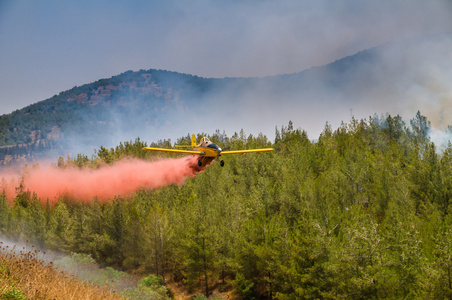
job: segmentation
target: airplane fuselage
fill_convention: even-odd
[[[221,154],[222,149],[217,145],[208,140],[209,141],[203,142],[202,142],[197,146],[193,148],[193,150],[198,151],[204,152],[204,156],[208,157],[212,157],[216,158],[218,155],[222,155]]]
[[[205,154],[198,161],[198,165],[200,166],[205,165],[209,163],[216,158],[217,158],[222,155],[221,154],[222,149],[217,145],[216,144],[211,142],[208,138],[204,137],[201,141],[199,145],[195,147],[193,147],[193,150],[202,152]],[[225,162],[221,161],[220,163],[223,167],[224,163]]]

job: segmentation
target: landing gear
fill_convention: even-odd
[[[220,166],[223,167],[224,165],[224,160],[221,160],[220,162]]]
[[[202,160],[200,160],[202,159],[198,160],[198,166],[201,167],[202,165]]]

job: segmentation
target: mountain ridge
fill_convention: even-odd
[[[124,141],[140,137],[154,141],[170,137],[179,137],[187,133],[221,129],[231,132],[243,129],[268,133],[278,124],[286,124],[290,119],[300,123],[309,131],[310,124],[337,123],[336,119],[347,120],[351,115],[360,114],[365,117],[377,113],[402,113],[412,93],[409,89],[415,87],[429,97],[438,97],[428,91],[432,78],[423,75],[423,71],[436,68],[448,76],[447,67],[452,64],[452,58],[445,52],[452,43],[452,34],[388,43],[358,52],[325,65],[313,67],[296,73],[259,77],[240,77],[208,78],[171,71],[152,69],[126,72],[73,88],[8,114],[0,116],[0,161],[7,162],[21,158],[36,159],[48,156],[73,155],[90,152],[102,145],[109,147]],[[434,57],[443,54],[441,63]],[[411,114],[423,107],[413,107]]]

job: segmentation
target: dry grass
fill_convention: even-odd
[[[0,299],[15,299],[19,300],[26,299],[56,299],[73,300],[90,299],[122,299],[119,295],[111,293],[107,289],[103,289],[80,281],[64,272],[58,271],[51,263],[47,263],[37,258],[40,254],[40,250],[29,251],[27,252],[5,246],[0,243]]]

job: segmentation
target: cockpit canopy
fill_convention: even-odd
[[[204,147],[208,147],[211,148],[216,149],[216,150],[221,152],[223,150],[220,147],[210,141],[210,139],[206,137],[204,137],[201,139],[201,143],[200,145]]]
[[[202,137],[200,141],[200,142],[199,146],[203,147],[207,147],[209,145],[213,143],[209,140],[210,139],[206,137]]]

